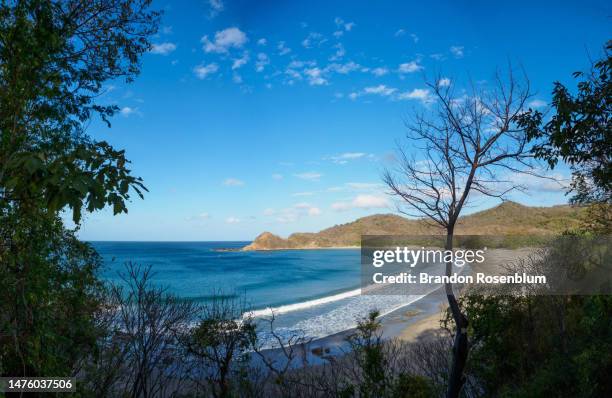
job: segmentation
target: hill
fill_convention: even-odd
[[[355,247],[360,245],[361,235],[430,235],[444,233],[441,229],[432,225],[424,220],[411,220],[394,214],[379,214],[360,218],[352,222],[331,227],[316,233],[294,233],[285,239],[266,231],[261,234],[249,245],[242,250],[312,249],[316,248]],[[455,234],[462,235],[544,235],[558,233],[578,225],[580,216],[584,209],[567,205],[548,207],[531,207],[508,201],[495,207],[459,218]]]

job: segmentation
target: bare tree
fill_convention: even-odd
[[[234,396],[237,384],[246,389],[250,383],[248,379],[251,343],[256,337],[256,328],[253,320],[248,314],[246,302],[219,292],[211,301],[202,307],[198,325],[192,330],[187,331],[180,336],[181,343],[185,350],[185,360],[193,362],[191,378],[196,392],[220,398]]]
[[[433,93],[433,101],[425,111],[415,113],[414,117],[406,122],[408,131],[407,138],[412,145],[412,156],[405,147],[399,146],[396,168],[384,170],[383,179],[393,195],[401,199],[399,211],[410,216],[424,217],[442,228],[446,233],[445,249],[452,250],[456,224],[473,191],[485,196],[501,198],[514,189],[525,189],[516,179],[517,173],[537,175],[526,134],[517,124],[518,119],[525,110],[525,106],[531,95],[527,78],[516,79],[510,68],[506,79],[497,74],[492,88],[472,86],[469,93],[456,96],[454,86],[448,79],[438,79],[428,85]],[[446,283],[446,295],[456,328],[453,345],[453,357],[449,374],[447,397],[458,397],[465,380],[463,373],[468,353],[467,318],[461,311],[451,285]],[[450,276],[453,263],[446,263],[446,274]]]
[[[119,365],[118,358],[122,362],[119,373],[120,377],[112,387],[106,387],[111,396],[149,397],[158,396],[170,396],[179,392],[186,374],[180,355],[178,335],[183,334],[197,315],[198,307],[190,301],[182,300],[170,293],[164,288],[153,285],[151,266],[142,266],[132,263],[126,263],[126,273],[119,273],[126,286],[112,286],[113,303],[117,304],[117,309],[110,341],[111,357],[115,356],[115,363],[109,361],[108,365]]]

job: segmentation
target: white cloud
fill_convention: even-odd
[[[257,40],[257,45],[262,46],[268,45],[267,44],[267,39],[265,38],[261,38]]]
[[[366,153],[360,152],[347,152],[331,158],[334,159],[356,159],[361,158],[367,155]]]
[[[336,17],[334,21],[336,25],[339,29],[347,31],[351,31],[355,24],[354,22],[345,22],[342,18]]]
[[[422,66],[415,61],[410,61],[412,62],[403,63],[399,65],[398,71],[401,73],[413,73],[423,69],[423,66]]]
[[[244,184],[244,182],[238,179],[234,178],[227,178],[223,183],[223,185],[228,186],[243,186]]]
[[[308,81],[310,85],[316,86],[323,85],[327,85],[328,83],[327,78],[326,80],[323,76],[323,72],[320,68],[316,67],[312,68],[309,68],[304,70],[304,72],[308,78]]]
[[[412,33],[410,35],[413,40],[414,43],[418,43],[419,42],[419,38],[416,34]]]
[[[345,164],[349,162],[350,160],[354,160],[362,158],[368,156],[368,154],[361,152],[348,152],[344,153],[326,158],[337,164]]]
[[[215,73],[217,72],[219,68],[217,64],[215,63],[209,63],[211,64],[204,65],[202,64],[195,67],[193,71],[198,79],[204,79],[210,75]]]
[[[357,208],[362,209],[389,208],[389,203],[386,197],[375,195],[370,195],[364,194],[362,195],[357,195],[352,201],[348,202],[336,202],[331,205],[332,209],[336,211],[344,211]]]
[[[200,41],[204,44],[203,48],[205,52],[226,53],[232,48],[241,48],[248,40],[246,34],[236,27],[232,27],[216,32],[213,41],[209,40],[208,36],[204,36]]]
[[[547,104],[545,101],[537,99],[534,99],[528,103],[528,106],[535,109],[540,108],[547,106]]]
[[[237,84],[239,84],[243,83],[243,81],[242,76],[237,73],[234,73],[232,77],[232,81]]]
[[[385,96],[389,96],[393,94],[396,90],[395,88],[388,87],[385,85],[380,84],[382,85],[367,87],[363,90],[364,94],[371,94]]]
[[[249,57],[248,52],[245,51],[242,56],[242,57],[235,59],[234,60],[232,66],[232,70],[235,70],[240,68],[246,64],[249,60]]]
[[[168,55],[176,49],[176,45],[174,43],[168,42],[163,42],[165,43],[154,44],[153,43],[150,51],[152,54],[167,55]]]
[[[385,67],[378,67],[373,69],[372,69],[371,73],[378,77],[386,75],[390,71]]]
[[[341,74],[347,74],[354,71],[358,70],[362,67],[360,65],[352,61],[343,64],[333,63],[328,65],[325,69],[326,71],[335,72]]]
[[[364,89],[359,92],[351,92],[348,96],[351,100],[355,100],[359,97],[366,95],[376,95],[384,97],[388,97],[393,95],[398,89],[391,87],[381,84],[381,85],[365,87]]]
[[[213,17],[219,14],[224,9],[224,5],[222,0],[209,0],[209,4],[211,9],[210,12],[211,17]]]
[[[399,37],[405,35],[406,33],[407,32],[403,29],[399,29],[395,32],[394,36],[397,37]]]
[[[276,180],[281,180],[283,179],[283,175],[282,174],[274,173],[276,174],[272,174],[272,178]]]
[[[241,222],[241,220],[239,218],[231,216],[226,219],[225,222],[229,224],[236,224]]]
[[[331,61],[336,61],[342,58],[343,58],[346,53],[346,51],[342,43],[338,43],[333,46],[336,50],[336,52],[328,59]]]
[[[120,109],[120,114],[125,117],[128,117],[134,114],[139,114],[139,112],[137,108],[133,108],[127,106]]]
[[[289,223],[297,221],[302,217],[311,216],[319,216],[322,212],[319,208],[310,204],[306,202],[302,202],[294,205],[288,208],[277,210],[270,208],[264,210],[263,215],[270,217],[275,217],[276,221],[282,223]]]
[[[452,53],[455,58],[462,58],[464,55],[464,46],[451,46],[450,48],[450,52]]]
[[[312,207],[308,209],[308,215],[311,216],[317,216],[321,214],[321,210],[319,208],[315,207]]]
[[[319,180],[322,176],[323,175],[317,172],[306,172],[302,173],[294,174],[295,177],[305,180],[314,181],[319,181]]]
[[[202,212],[202,213],[192,216],[186,218],[187,221],[202,221],[207,220],[211,217],[209,213],[207,212]]]
[[[413,90],[398,94],[397,97],[398,100],[418,100],[424,103],[428,103],[433,101],[430,91],[427,89],[413,89]]]
[[[314,192],[296,192],[298,193],[293,193],[292,196],[297,197],[309,196],[313,196],[314,194]]]
[[[303,47],[307,48],[318,47],[320,46],[328,40],[321,34],[316,32],[310,32],[305,39],[301,43]]]
[[[438,80],[437,85],[438,83],[438,87],[448,87],[451,85],[451,81],[450,79],[445,77]]]
[[[270,60],[266,53],[260,53],[258,54],[257,55],[257,59],[255,63],[255,68],[257,72],[262,72],[265,68],[270,62]]]
[[[285,42],[283,41],[282,41],[278,43],[277,48],[279,52],[279,55],[283,56],[291,52],[291,49],[287,47]]]

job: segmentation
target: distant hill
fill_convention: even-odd
[[[286,239],[280,237],[269,232],[262,233],[249,245],[243,248],[247,250],[309,249],[316,248],[351,247],[360,246],[361,235],[430,235],[444,233],[441,229],[432,225],[424,220],[411,220],[394,214],[379,214],[360,218],[352,222],[331,227],[316,233],[293,233]],[[507,201],[495,207],[469,215],[460,218],[456,230],[457,235],[543,235],[558,233],[577,226],[583,208],[564,205],[549,207],[529,207],[511,201]]]

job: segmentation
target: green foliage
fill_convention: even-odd
[[[359,383],[355,385],[347,385],[341,392],[341,396],[351,397],[355,396],[379,398],[385,397],[394,398],[425,398],[439,395],[439,390],[432,381],[422,376],[401,373],[397,374],[391,365],[389,354],[385,348],[385,344],[382,339],[381,324],[378,319],[379,311],[372,311],[365,318],[358,320],[355,332],[346,337],[351,349],[351,354],[355,359],[359,372]]]
[[[181,341],[186,350],[185,359],[190,358],[194,363],[195,372],[192,379],[196,385],[213,396],[223,398],[233,396],[236,390],[246,391],[252,388],[249,376],[249,364],[251,349],[257,345],[256,325],[250,317],[242,315],[246,312],[245,303],[220,295],[202,308],[198,326],[184,335]]]
[[[84,356],[95,354],[98,331],[93,316],[100,303],[102,285],[96,278],[96,272],[101,264],[100,258],[88,244],[79,242],[72,232],[65,230],[59,218],[41,212],[34,217],[21,216],[3,217],[0,227],[0,279],[2,287],[0,294],[0,375],[73,375],[77,364]]]
[[[90,212],[109,204],[116,213],[127,211],[125,203],[129,198],[128,190],[133,187],[140,196],[144,188],[141,179],[131,176],[123,151],[117,151],[105,142],[94,142],[85,133],[85,128],[92,117],[98,114],[106,123],[118,109],[115,105],[103,106],[94,101],[103,91],[103,83],[111,79],[124,78],[130,81],[139,70],[139,57],[151,46],[146,38],[156,31],[159,13],[147,11],[150,0],[107,0],[96,2],[84,2],[69,0],[25,0],[16,2],[1,2],[0,10],[0,199],[57,211],[67,206],[72,209],[74,222],[79,223],[83,206]]]
[[[579,296],[565,297],[543,296],[535,297],[471,296],[463,299],[462,304],[470,316],[471,349],[468,374],[477,380],[484,392],[483,396],[524,397],[551,396],[560,397],[588,397],[611,396],[612,386],[608,376],[612,368],[612,358],[609,354],[612,347],[612,298],[608,296]]]
[[[151,0],[23,0],[0,2],[0,286],[0,374],[15,376],[63,376],[77,374],[81,358],[95,358],[99,333],[94,315],[100,309],[102,288],[97,276],[100,259],[90,246],[77,240],[73,231],[66,230],[59,216],[62,209],[71,208],[74,222],[78,225],[84,211],[95,211],[111,205],[115,214],[127,211],[126,204],[133,189],[140,197],[145,188],[139,178],[132,176],[125,154],[103,141],[97,142],[86,134],[86,127],[96,115],[108,124],[118,107],[96,103],[107,81],[120,78],[129,81],[138,73],[140,56],[150,48],[148,37],[156,31],[160,13],[149,11]]]
[[[554,83],[552,107],[555,111],[549,122],[544,122],[545,117],[541,112],[530,110],[521,117],[521,123],[532,140],[544,140],[534,145],[534,153],[538,158],[545,159],[553,169],[560,158],[574,167],[572,189],[575,194],[573,201],[580,203],[591,202],[612,202],[612,40],[606,44],[604,57],[595,63],[589,76],[581,72],[574,73],[574,78],[584,78],[577,85],[577,94],[572,94],[570,90],[559,82]]]

